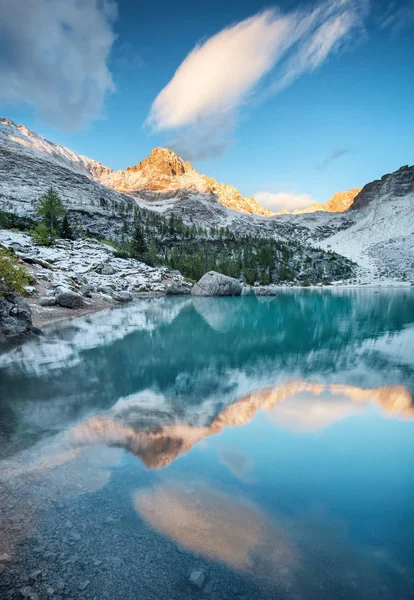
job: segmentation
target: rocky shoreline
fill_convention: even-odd
[[[165,294],[190,294],[191,286],[178,271],[173,271],[163,267],[153,267],[133,258],[123,259],[115,256],[115,250],[110,246],[94,239],[66,240],[58,240],[52,247],[35,246],[30,235],[17,231],[2,229],[0,233],[0,246],[12,251],[22,264],[27,268],[33,283],[26,287],[27,295],[25,302],[32,317],[32,322],[28,323],[27,334],[31,325],[36,327],[76,316],[80,316],[140,298]]]

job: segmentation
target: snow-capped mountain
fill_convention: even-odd
[[[81,221],[83,228],[106,237],[120,237],[124,220],[132,220],[136,204],[155,211],[180,216],[185,222],[208,227],[228,227],[237,234],[249,234],[298,241],[335,251],[355,261],[361,268],[361,276],[366,282],[375,279],[414,280],[414,167],[404,167],[367,185],[359,192],[355,189],[337,194],[325,205],[314,204],[312,211],[300,214],[271,215],[252,198],[244,198],[233,186],[221,184],[199,173],[188,163],[169,150],[161,148],[154,149],[149,157],[123,171],[115,171],[94,160],[75,153],[3,117],[0,121],[0,209],[17,215],[34,217],[37,199],[51,186],[57,189],[69,211]]]
[[[17,125],[7,118],[0,118],[0,142],[2,148],[12,149],[18,144],[24,148],[26,154],[35,158],[40,156],[45,160],[64,166],[78,173],[83,174],[102,184],[119,192],[137,196],[144,194],[147,201],[158,200],[160,195],[165,199],[177,197],[177,192],[189,192],[216,197],[219,203],[226,207],[242,212],[264,216],[271,216],[271,211],[263,207],[252,197],[244,198],[235,187],[219,183],[214,179],[198,173],[189,162],[183,160],[170,150],[163,148],[155,148],[149,156],[134,166],[121,170],[115,171],[90,158],[76,154],[69,149],[49,141],[21,125]]]

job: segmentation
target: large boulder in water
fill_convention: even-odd
[[[190,293],[194,296],[237,296],[241,295],[242,287],[241,283],[237,280],[214,271],[210,271],[203,276],[193,287]]]

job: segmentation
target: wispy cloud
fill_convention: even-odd
[[[32,1],[19,0],[0,0],[0,98],[9,102],[24,101],[34,105],[43,120],[63,128],[77,128],[100,116],[106,94],[114,88],[107,62],[115,37],[113,23],[117,16],[117,4],[111,0],[39,0]]]
[[[402,0],[398,0],[398,2],[395,1],[388,3],[386,10],[380,19],[380,25],[381,29],[390,29],[395,34],[397,34],[403,30],[412,27],[414,24],[414,0],[410,0],[406,1]]]
[[[301,9],[284,14],[275,9],[267,10],[224,29],[194,48],[181,64],[170,81],[154,100],[146,122],[156,131],[174,130],[179,132],[178,139],[184,140],[188,151],[186,158],[191,158],[201,150],[207,155],[210,148],[224,145],[220,135],[220,122],[234,123],[241,106],[250,101],[266,78],[266,94],[275,94],[306,72],[315,70],[334,52],[342,48],[351,35],[362,29],[368,0],[329,0],[311,9]]]
[[[286,192],[271,193],[269,192],[259,192],[254,196],[257,201],[265,207],[268,208],[274,212],[277,212],[285,209],[290,212],[296,209],[302,209],[308,207],[312,202],[312,197],[307,194],[297,194]]]
[[[316,170],[325,170],[330,164],[346,154],[349,153],[349,149],[337,149],[332,152],[321,164],[316,167]]]

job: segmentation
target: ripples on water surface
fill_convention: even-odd
[[[275,298],[160,298],[97,314],[48,328],[46,339],[0,355],[0,598],[106,598],[171,600],[204,597],[214,600],[287,599],[409,600],[414,595],[414,411],[412,401],[414,382],[414,294],[412,290],[303,291],[285,292]],[[189,582],[191,573],[201,588]]]

